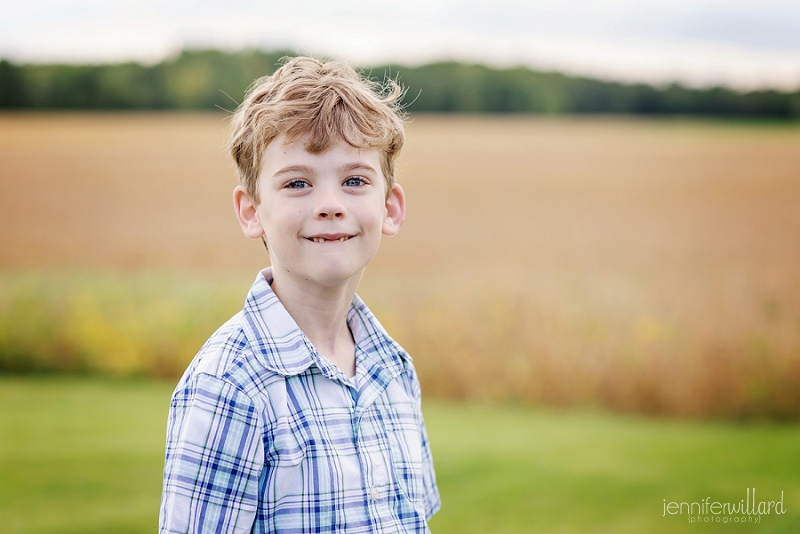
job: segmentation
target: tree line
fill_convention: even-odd
[[[693,89],[674,84],[665,87],[610,82],[552,72],[543,72],[521,67],[504,69],[456,62],[439,62],[416,67],[396,65],[378,65],[365,70],[368,75],[380,81],[387,76],[397,79],[407,90],[405,104],[409,112],[526,113],[604,113],[670,115],[700,115],[743,118],[800,119],[800,88],[794,92],[764,90],[742,93],[726,88]],[[30,64],[17,65],[6,60],[0,61],[0,108],[22,110],[98,110],[235,109],[253,80],[273,72],[289,52],[252,50],[236,52],[212,50],[185,50],[179,54],[155,65],[142,65],[134,62],[102,65]]]

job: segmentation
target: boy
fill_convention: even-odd
[[[405,198],[401,187],[394,182],[394,163],[405,137],[396,106],[401,91],[392,81],[384,94],[346,65],[300,57],[289,61],[272,76],[258,80],[233,117],[230,147],[241,181],[234,191],[235,212],[246,236],[265,241],[272,265],[259,273],[242,310],[213,334],[193,360],[174,392],[170,408],[159,532],[428,532],[427,521],[441,506],[420,406],[420,388],[410,357],[385,331],[355,292],[361,276],[378,249],[382,235],[395,235],[405,219]]]

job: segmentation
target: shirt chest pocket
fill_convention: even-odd
[[[306,445],[304,441],[287,430],[277,432],[272,443],[271,451],[270,467],[266,483],[266,498],[279,508],[282,504],[291,505],[297,498],[301,498],[305,489],[305,471],[308,467],[306,461]]]
[[[415,406],[411,403],[402,403],[390,407],[386,416],[383,420],[390,448],[392,464],[391,469],[397,484],[405,496],[411,501],[418,502],[422,497],[422,444],[421,427]]]

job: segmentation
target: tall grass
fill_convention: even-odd
[[[183,371],[206,337],[241,306],[244,297],[227,283],[202,281],[155,273],[128,276],[96,273],[1,273],[0,278],[0,370],[15,372],[84,372],[126,376],[177,377]]]
[[[522,280],[502,282],[442,278],[427,291],[423,283],[411,290],[386,291],[390,284],[373,278],[362,293],[377,303],[376,314],[414,357],[426,394],[444,398],[508,401],[555,406],[603,406],[614,411],[695,417],[796,417],[800,415],[800,329],[795,315],[779,319],[749,317],[744,306],[730,311],[741,318],[725,317],[698,323],[703,317],[691,308],[674,310],[659,308],[657,299],[635,280],[596,280],[588,275],[554,273]],[[722,321],[721,333],[708,327]],[[704,304],[701,309],[714,312],[717,307]]]
[[[797,341],[782,347],[773,332],[755,326],[721,339],[698,339],[695,325],[682,323],[679,317],[643,315],[623,310],[561,286],[538,292],[506,283],[501,285],[465,280],[417,280],[415,291],[406,291],[398,278],[376,275],[365,280],[361,293],[391,333],[413,355],[426,397],[504,401],[557,406],[602,406],[616,411],[699,417],[800,417],[800,359]],[[27,274],[7,272],[0,275],[0,372],[73,372],[177,378],[208,336],[242,307],[248,282],[206,277],[187,278],[161,273],[141,273],[133,275],[89,273]],[[554,278],[555,282],[573,285],[577,282]],[[624,295],[625,286],[614,289]]]

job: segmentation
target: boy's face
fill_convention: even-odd
[[[258,238],[264,236],[269,249],[274,277],[289,274],[293,279],[332,287],[350,283],[357,284],[364,269],[377,252],[382,235],[395,235],[404,219],[405,205],[402,189],[395,183],[387,198],[385,180],[381,170],[381,155],[377,150],[356,149],[341,140],[325,153],[311,154],[304,149],[306,138],[285,144],[285,136],[281,134],[268,145],[263,156],[263,165],[258,178],[260,203],[255,206],[240,186],[235,190],[234,197],[240,223],[247,237]]]

